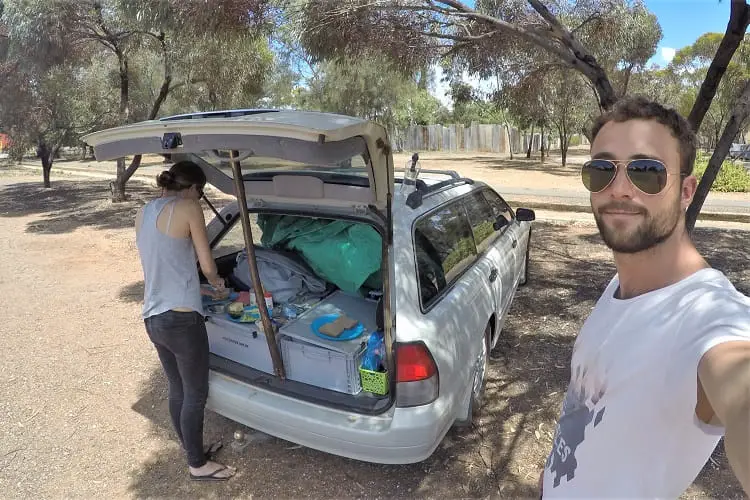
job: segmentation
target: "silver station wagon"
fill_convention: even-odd
[[[449,171],[422,171],[417,155],[396,173],[386,129],[377,124],[356,118],[326,113],[282,110],[237,110],[181,115],[99,131],[85,137],[100,161],[138,154],[166,154],[173,160],[190,159],[202,167],[210,184],[234,199],[219,211],[206,199],[216,215],[207,228],[218,269],[234,292],[229,299],[204,305],[211,355],[210,389],[207,407],[229,419],[280,438],[329,453],[375,463],[414,463],[430,456],[453,425],[470,423],[482,400],[489,350],[497,343],[517,287],[526,282],[533,211],[521,208],[514,211],[493,188]],[[228,302],[243,304],[232,316]]]

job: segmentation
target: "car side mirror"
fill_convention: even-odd
[[[493,230],[498,231],[509,224],[509,221],[505,218],[506,217],[502,214],[498,216],[496,220],[493,224]]]
[[[530,222],[535,220],[535,213],[533,210],[525,208],[518,208],[516,211],[516,219],[521,222]]]

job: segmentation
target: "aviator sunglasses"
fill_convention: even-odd
[[[593,159],[583,164],[581,175],[583,184],[591,193],[598,193],[606,189],[613,181],[617,175],[618,165],[624,165],[627,176],[632,185],[645,194],[650,195],[657,195],[666,187],[669,176],[666,166],[660,160],[644,158],[631,160],[626,162],[602,159]],[[685,178],[685,173],[679,175]]]

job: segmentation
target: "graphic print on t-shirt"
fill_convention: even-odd
[[[578,464],[575,454],[578,447],[585,439],[587,427],[591,424],[590,430],[597,426],[601,421],[604,415],[605,407],[597,408],[597,403],[599,403],[606,389],[606,384],[598,384],[588,393],[586,387],[586,371],[579,366],[571,382],[565,397],[561,414],[556,430],[552,450],[545,465],[554,475],[553,487],[559,486],[563,476],[570,482],[575,476],[575,471]]]

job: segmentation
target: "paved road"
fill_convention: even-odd
[[[582,187],[580,191],[572,190],[524,188],[508,187],[495,186],[497,190],[510,200],[524,200],[528,199],[539,200],[548,203],[557,203],[571,205],[589,206],[589,193]],[[711,193],[703,205],[703,210],[708,212],[750,214],[750,201],[738,200],[723,198],[717,193]]]

